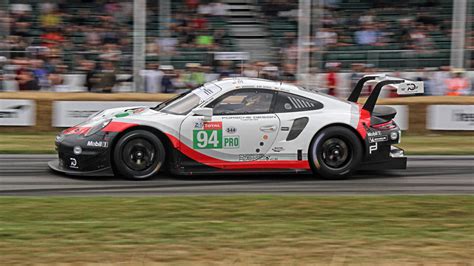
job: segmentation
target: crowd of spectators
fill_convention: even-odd
[[[131,76],[133,41],[133,1],[87,0],[57,0],[53,2],[41,1],[33,3],[12,1],[8,8],[0,9],[0,90],[32,90],[67,91],[71,82],[69,74],[81,75],[81,81],[73,81],[85,91],[100,92],[116,92],[118,86],[132,82]],[[229,7],[221,1],[185,0],[178,7],[174,6],[171,19],[162,26],[157,2],[148,1],[147,14],[147,33],[146,48],[147,64],[140,74],[144,81],[144,90],[148,92],[177,92],[195,87],[215,78],[238,76],[256,77],[282,80],[295,83],[303,78],[296,76],[296,60],[298,52],[297,30],[289,30],[273,42],[280,50],[280,58],[271,62],[208,62],[201,64],[189,60],[188,64],[178,67],[172,62],[160,65],[156,62],[162,57],[173,57],[189,51],[229,51],[233,44],[226,23]],[[440,0],[419,0],[410,6],[411,12],[406,12],[406,5],[388,0],[360,1],[368,6],[355,13],[348,13],[342,0],[325,0],[319,8],[318,27],[304,43],[307,47],[305,51],[315,54],[319,51],[327,51],[347,47],[413,50],[420,54],[432,52],[439,48],[434,37],[450,35],[450,18],[434,16],[443,9]],[[298,1],[270,0],[257,0],[263,22],[269,24],[276,20],[285,20],[294,24]],[[346,65],[336,62],[328,62],[312,58],[319,63],[308,75],[323,73],[322,80],[312,83],[328,89],[328,93],[337,95],[338,82],[335,73],[348,70]],[[437,80],[437,84],[446,84],[452,77],[468,79],[460,72],[447,71],[444,77],[435,77],[438,70],[428,69],[420,72],[429,73],[422,79],[429,81],[444,78],[443,82]],[[352,72],[356,76],[377,70],[369,64],[352,64]],[[432,85],[428,92],[434,94],[449,94],[450,89]],[[467,51],[474,51],[473,31],[467,33]],[[398,14],[393,20],[389,20],[383,14]],[[470,88],[471,81],[456,83]],[[471,90],[466,88],[462,90],[464,94]]]
[[[50,2],[44,1],[38,2],[12,1],[8,8],[0,8],[0,53],[1,59],[0,86],[13,90],[53,90],[64,85],[65,79],[60,77],[65,73],[85,74],[84,86],[90,91],[111,91],[111,85],[121,81],[116,78],[112,79],[113,74],[124,73],[131,73],[132,67],[133,37],[133,1],[90,0],[86,1],[72,0],[73,1],[58,0]],[[170,56],[178,54],[182,48],[218,51],[229,44],[230,39],[226,28],[214,28],[210,21],[221,20],[226,16],[226,5],[220,2],[203,2],[189,0],[183,2],[184,8],[172,13],[172,18],[166,22],[165,30],[158,35],[159,27],[159,7],[156,2],[148,3],[146,10],[148,31],[147,36],[146,55],[149,59],[155,56]]]
[[[432,0],[392,1],[385,0],[371,1],[357,1],[327,0],[313,4],[313,23],[317,26],[312,28],[311,37],[304,40],[305,51],[313,54],[322,66],[325,62],[337,59],[345,60],[343,67],[347,69],[355,61],[360,62],[369,61],[375,57],[379,61],[374,63],[383,63],[384,59],[389,63],[385,64],[396,66],[398,59],[411,60],[410,65],[438,66],[445,64],[449,58],[450,41],[452,16],[452,2],[441,0]],[[273,34],[279,46],[282,61],[296,60],[295,54],[298,47],[296,28],[298,13],[296,9],[298,5],[279,0],[261,0],[262,4],[269,7],[268,11],[264,12],[272,24],[282,24],[281,29],[276,28]],[[296,26],[294,28],[284,32],[285,28],[292,24]],[[409,59],[405,59],[407,55],[411,55]],[[345,56],[352,53],[353,57]]]

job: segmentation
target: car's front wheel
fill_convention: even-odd
[[[316,174],[326,179],[343,179],[350,175],[359,165],[362,159],[363,154],[362,145],[360,141],[354,133],[349,129],[339,126],[325,128],[319,133],[315,137],[312,141],[310,148],[310,160],[312,164],[313,170]]]
[[[135,130],[127,133],[120,138],[116,144],[113,152],[114,164],[114,169],[118,175],[122,176],[128,179],[139,180],[145,180],[157,174],[164,164],[165,158],[165,149],[160,139],[154,134],[145,130]]]

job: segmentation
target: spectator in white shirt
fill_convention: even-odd
[[[145,92],[150,93],[158,93],[162,92],[161,83],[162,85],[162,79],[164,75],[164,74],[159,68],[158,64],[156,64],[150,63],[145,70],[141,70],[140,72],[140,76],[144,79],[144,86]]]

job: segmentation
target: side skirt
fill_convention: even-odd
[[[196,161],[188,157],[179,151],[174,150],[170,161],[168,167],[170,173],[178,175],[211,175],[234,174],[236,175],[241,174],[312,174],[312,169],[274,169],[270,168],[236,169],[222,169],[215,167],[209,166]]]

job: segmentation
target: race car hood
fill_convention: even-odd
[[[185,116],[170,114],[157,111],[149,107],[139,106],[132,107],[114,108],[104,110],[93,115],[85,122],[78,126],[82,128],[92,128],[101,123],[108,124],[102,131],[115,132],[120,132],[131,127],[138,126],[148,126],[159,130],[165,133],[169,133],[176,135],[180,125]]]
[[[108,109],[104,110],[92,115],[87,119],[90,120],[100,120],[104,119],[104,120],[108,119],[125,117],[132,116],[130,117],[137,116],[155,114],[160,113],[155,111],[149,107],[141,106],[136,106],[132,107],[124,107]]]

